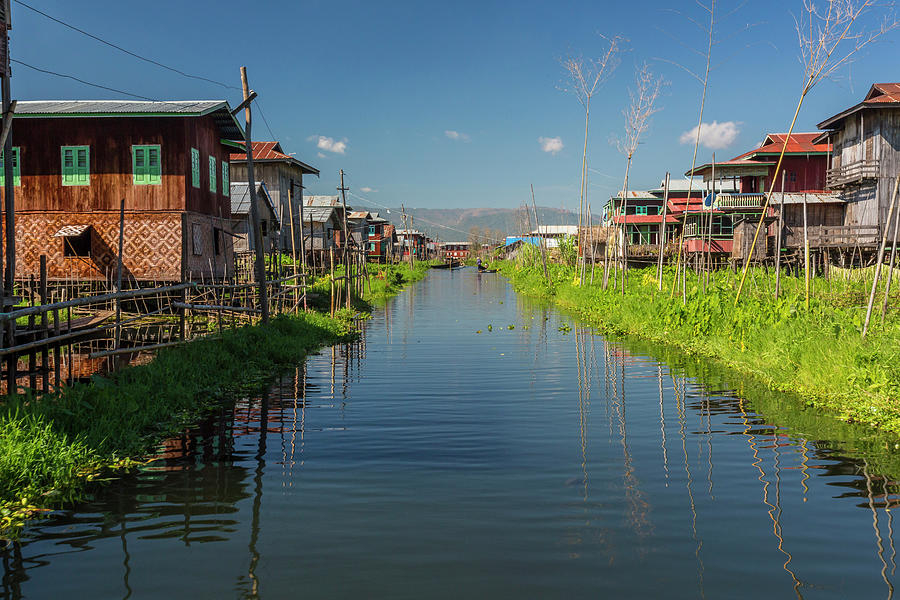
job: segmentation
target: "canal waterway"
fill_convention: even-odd
[[[3,550],[3,598],[620,598],[890,598],[897,565],[893,518],[900,461],[893,440],[866,429],[818,417],[794,398],[773,394],[702,362],[630,340],[609,340],[554,309],[515,294],[501,276],[465,270],[434,272],[377,311],[358,342],[323,350],[278,379],[264,395],[246,399],[162,446],[159,459],[141,470],[98,489],[93,499],[28,527],[21,541]]]

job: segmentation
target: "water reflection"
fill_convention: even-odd
[[[432,597],[516,595],[566,598],[597,590],[612,596],[752,597],[755,581],[767,581],[779,597],[893,596],[896,559],[893,521],[900,464],[882,436],[850,425],[822,420],[784,399],[694,360],[632,341],[613,342],[572,321],[543,305],[513,296],[499,279],[462,272],[435,275],[433,282],[412,288],[368,324],[360,341],[328,348],[277,379],[271,387],[218,412],[204,423],[162,443],[154,463],[97,491],[91,500],[31,526],[22,541],[3,548],[2,598],[74,595],[105,597],[198,593],[202,596],[283,597],[302,587],[314,596]]]

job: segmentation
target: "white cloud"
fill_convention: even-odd
[[[326,155],[323,153],[322,152],[318,152],[317,155],[320,158],[326,158]]]
[[[347,147],[348,140],[345,138],[339,141],[336,140],[330,137],[319,135],[314,135],[307,138],[308,141],[316,141],[317,147],[321,150],[339,154],[344,154]]]
[[[739,127],[740,123],[733,121],[721,122],[714,121],[711,123],[702,123],[700,129],[700,144],[712,150],[722,149],[726,148],[732,144],[740,132]],[[680,136],[679,140],[681,144],[686,144],[693,143],[697,138],[697,126],[692,129],[685,132]]]
[[[560,137],[551,137],[553,138],[543,137],[539,137],[538,140],[542,151],[550,153],[554,155],[561,151],[565,147]]]
[[[445,130],[445,136],[452,140],[459,140],[468,142],[470,140],[470,136],[467,134],[453,130]]]
[[[379,191],[376,189],[374,189],[368,186],[365,186],[360,188],[360,192],[361,191],[365,193],[376,193]]]

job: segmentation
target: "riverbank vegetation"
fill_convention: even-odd
[[[406,284],[422,279],[428,271],[428,263],[418,263],[412,268],[406,263],[399,265],[368,265],[370,278],[363,298],[353,298],[353,311],[338,310],[333,318],[316,311],[274,317],[269,323],[243,327],[160,350],[151,363],[127,367],[106,376],[95,375],[89,383],[77,383],[61,391],[36,398],[31,394],[7,397],[0,402],[0,536],[13,536],[28,517],[82,499],[90,483],[125,468],[140,464],[161,440],[188,427],[236,396],[261,390],[278,371],[295,364],[315,349],[353,337],[353,319],[402,290]],[[328,310],[331,276],[315,280],[312,291],[323,308]]]
[[[866,309],[866,300],[871,282],[836,279],[817,282],[808,310],[805,306],[805,284],[802,277],[782,276],[780,298],[774,299],[774,274],[757,267],[750,270],[742,301],[734,305],[741,277],[725,269],[711,273],[704,293],[704,279],[688,274],[687,285],[672,295],[675,272],[665,270],[661,290],[655,268],[631,270],[628,294],[601,287],[602,274],[579,285],[577,269],[572,265],[552,264],[549,284],[540,266],[534,263],[505,263],[502,270],[519,292],[547,298],[604,331],[667,344],[755,377],[770,389],[794,392],[808,403],[842,419],[876,426],[900,435],[900,405],[895,401],[900,395],[900,317],[888,312],[883,324],[875,317],[866,338],[861,335]]]

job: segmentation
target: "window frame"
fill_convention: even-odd
[[[132,145],[132,165],[133,185],[145,186],[148,185],[162,185],[161,152],[161,144],[148,144],[146,145]],[[144,153],[143,158],[146,164],[141,168],[145,171],[146,181],[139,181],[139,176],[137,163],[139,153]],[[156,173],[152,172],[151,153],[154,149],[157,153],[157,158]]]
[[[192,188],[199,189],[201,185],[200,178],[200,154],[199,149],[191,147],[190,150],[191,162],[191,166]]]
[[[217,193],[217,160],[215,156],[209,155],[209,174],[210,176],[209,191],[214,194]]]
[[[90,186],[90,145],[76,145],[74,146],[60,146],[61,156],[61,181],[63,186]],[[73,166],[71,167],[73,180],[68,182],[66,180],[66,168],[65,163],[67,150],[72,152]],[[78,153],[83,150],[85,153],[85,167],[78,167]],[[79,171],[83,169],[84,181],[78,181],[82,175]]]
[[[21,186],[21,155],[20,146],[12,146],[13,166],[13,174],[14,186],[18,187]],[[5,186],[5,162],[4,150],[0,149],[0,188]]]
[[[222,192],[222,196],[229,197],[230,193],[230,167],[228,162],[223,160],[221,164]]]

